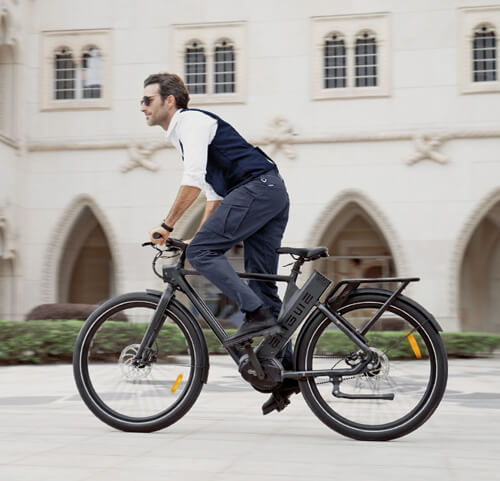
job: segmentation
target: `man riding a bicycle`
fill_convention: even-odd
[[[226,346],[244,343],[257,336],[267,336],[280,333],[281,329],[276,321],[282,305],[274,282],[251,281],[247,284],[239,278],[224,253],[242,241],[244,248],[245,270],[253,273],[276,274],[278,265],[278,250],[288,220],[289,198],[285,185],[276,165],[262,150],[249,144],[232,126],[211,112],[188,108],[189,93],[180,76],[168,73],[150,75],[144,82],[144,96],[141,102],[141,109],[149,126],[160,125],[166,132],[167,138],[181,154],[184,162],[184,172],[176,199],[161,225],[152,229],[150,236],[153,243],[163,245],[179,220],[203,189],[207,199],[202,220],[197,232],[189,242],[186,254],[191,265],[238,305],[245,314],[245,321],[236,333],[225,341]],[[289,396],[299,390],[297,381],[287,380],[263,406],[264,415],[275,409],[282,410],[289,402]],[[291,368],[291,347],[289,343],[283,353],[284,368]]]

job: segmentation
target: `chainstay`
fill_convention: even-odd
[[[320,355],[318,356],[314,356],[315,358],[324,359],[338,360],[337,364],[333,365],[331,370],[335,369],[336,365],[340,362],[346,359],[346,357],[328,356],[324,356]],[[359,378],[366,375],[365,373],[361,373],[361,374],[350,376],[342,377],[342,381],[350,380],[354,379]],[[330,379],[327,381],[316,382],[317,385],[329,383],[333,381]]]

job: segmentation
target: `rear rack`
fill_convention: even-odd
[[[342,306],[353,292],[362,284],[389,283],[400,283],[399,286],[365,325],[360,333],[364,335],[370,328],[383,314],[395,299],[399,296],[409,283],[421,281],[418,277],[405,278],[395,277],[389,277],[385,278],[371,278],[345,279],[335,284],[326,296],[326,303],[329,309],[334,312]],[[336,295],[336,294],[342,287],[344,289]]]

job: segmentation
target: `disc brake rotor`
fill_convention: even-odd
[[[152,365],[151,363],[140,365],[134,362],[136,356],[140,346],[139,344],[133,344],[124,348],[122,351],[118,362],[120,366],[121,371],[125,379],[133,381],[146,378],[150,374],[152,369]]]
[[[374,348],[370,348],[374,356],[373,360],[368,365],[366,374],[371,377],[377,376],[378,377],[387,377],[390,369],[389,360],[386,354],[382,351],[378,349]]]

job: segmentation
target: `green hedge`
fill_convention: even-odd
[[[75,339],[82,325],[82,321],[36,321],[20,322],[0,321],[0,365],[31,363],[36,364],[59,362],[71,362]],[[500,334],[462,333],[441,333],[450,357],[466,357],[489,356],[500,349]],[[100,346],[94,345],[96,351],[120,353],[123,346],[138,342],[145,326],[139,324],[118,322],[109,322],[103,329],[99,337]],[[402,358],[415,358],[407,341],[397,344],[396,340],[401,338],[398,332],[375,332],[368,336],[380,350],[391,346],[391,357]],[[319,348],[323,353],[333,355],[353,349],[353,344],[341,333],[333,331],[323,334]],[[168,346],[168,351],[163,355],[173,355],[185,352],[184,341],[177,327],[173,325],[166,325],[157,341],[161,347]],[[204,330],[210,354],[226,354],[225,350],[211,331]],[[426,352],[420,339],[416,336],[424,357]]]

